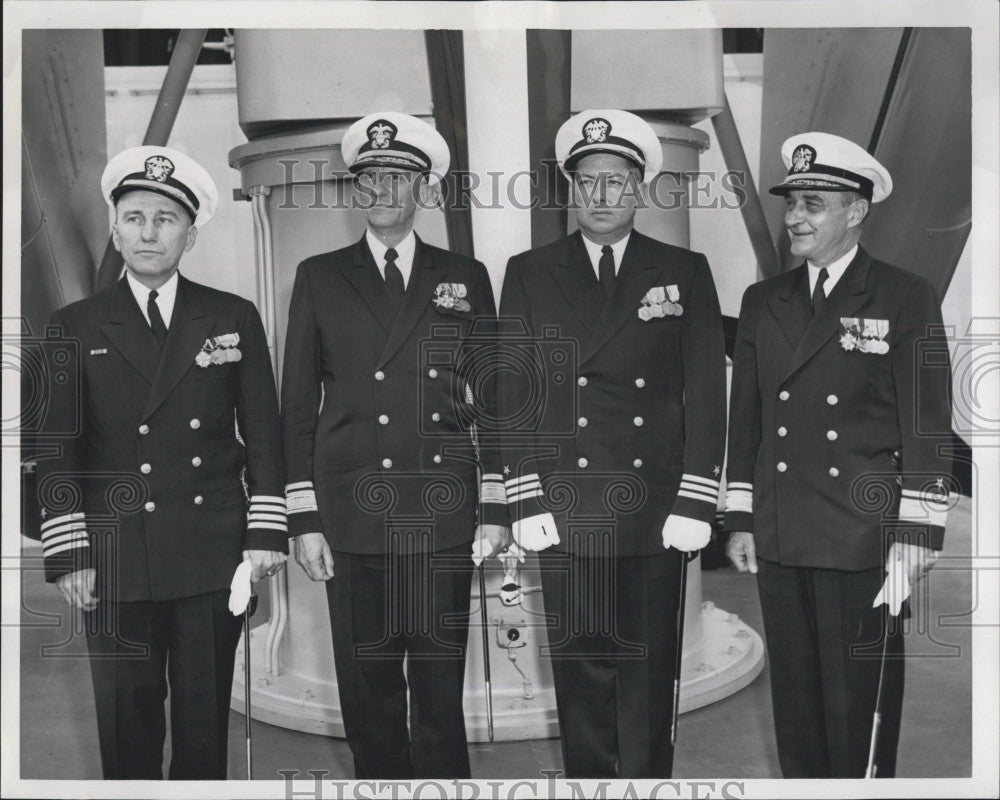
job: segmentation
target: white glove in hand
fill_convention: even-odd
[[[486,558],[493,554],[493,543],[486,539],[477,539],[472,542],[472,561],[477,568]]]
[[[497,525],[479,525],[476,529],[476,534],[472,546],[471,557],[476,568],[489,556],[502,553],[512,542],[511,533],[509,528]]]
[[[662,531],[663,545],[666,550],[672,547],[684,552],[690,552],[702,549],[709,543],[711,535],[711,527],[709,523],[696,520],[683,516],[670,514],[664,524]]]
[[[911,574],[916,566],[911,563],[909,548],[898,543],[894,543],[891,547],[887,559],[885,569],[887,576],[873,603],[873,609],[884,603],[888,606],[890,614],[894,616],[899,614],[903,602],[911,595]]]
[[[247,607],[252,593],[251,587],[252,565],[249,560],[244,560],[236,569],[231,583],[228,607],[235,617],[243,614]]]
[[[514,541],[520,547],[527,551],[541,551],[560,542],[554,519],[551,513],[542,513],[514,522],[512,528]]]

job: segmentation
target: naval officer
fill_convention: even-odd
[[[717,502],[725,436],[725,358],[720,309],[710,268],[704,255],[657,241],[632,229],[636,210],[649,200],[648,184],[660,171],[663,150],[653,129],[637,115],[618,110],[591,110],[572,117],[558,131],[555,146],[558,163],[569,180],[578,232],[509,259],[501,299],[501,420],[524,421],[504,434],[503,467],[514,540],[524,549],[538,551],[546,614],[555,621],[547,633],[556,691],[564,769],[568,777],[639,778],[670,776],[673,756],[670,734],[681,560],[708,542]],[[521,368],[529,352],[535,367]]]
[[[942,335],[939,302],[931,285],[919,276],[872,258],[858,243],[872,205],[885,200],[893,189],[890,175],[878,161],[853,142],[826,133],[812,132],[789,137],[780,149],[788,177],[770,192],[785,198],[785,225],[794,255],[804,260],[797,268],[748,288],[743,299],[734,354],[726,494],[728,552],[739,570],[756,572],[768,648],[775,726],[781,767],[784,777],[862,777],[865,773],[883,649],[886,654],[881,731],[875,763],[878,777],[894,776],[903,686],[902,629],[895,618],[909,587],[929,569],[942,546],[948,501],[949,464],[937,457],[937,446],[950,438],[948,346]]]
[[[288,478],[289,523],[298,561],[313,580],[326,581],[341,709],[357,778],[469,777],[470,771],[462,703],[472,567],[468,556],[479,521],[480,537],[500,541],[507,513],[495,437],[490,431],[495,412],[495,378],[489,365],[494,347],[495,307],[488,274],[481,262],[424,243],[412,230],[417,206],[432,204],[451,159],[445,140],[429,124],[406,114],[382,111],[357,120],[343,135],[342,156],[355,181],[368,224],[362,237],[348,247],[308,258],[299,265],[291,298],[282,387],[282,411]]]
[[[46,573],[72,606],[85,609],[103,769],[105,779],[160,779],[162,775],[166,696],[170,693],[171,779],[226,779],[230,691],[241,620],[227,609],[230,583],[241,560],[251,561],[254,581],[281,568],[287,549],[282,457],[275,385],[263,327],[252,302],[190,281],[177,271],[182,256],[194,246],[199,228],[212,219],[218,194],[210,175],[190,157],[169,148],[145,146],[125,150],[110,160],[102,176],[102,191],[114,214],[112,241],[124,260],[126,273],[113,287],[57,311],[50,325],[66,345],[53,352],[46,424],[60,455],[39,461],[39,492],[43,508],[42,541]]]

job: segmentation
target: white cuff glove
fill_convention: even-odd
[[[910,570],[909,560],[905,558],[903,550],[894,543],[889,552],[885,568],[886,578],[879,592],[873,602],[873,608],[886,603],[892,616],[897,616],[900,612],[903,602],[911,595]]]
[[[477,568],[488,556],[495,555],[499,558],[504,549],[512,544],[511,533],[507,527],[496,525],[478,525],[471,549],[471,556],[473,563]]]
[[[477,568],[486,558],[493,554],[494,547],[492,542],[487,539],[477,539],[472,542],[472,561]]]
[[[554,519],[552,513],[544,513],[522,519],[513,523],[512,530],[514,540],[517,545],[527,551],[541,551],[560,542]]]
[[[228,605],[229,609],[234,616],[241,616],[247,608],[252,592],[251,585],[252,565],[249,560],[244,560],[236,569],[231,584]]]
[[[664,524],[662,531],[663,546],[666,550],[672,547],[684,552],[690,552],[702,549],[709,543],[711,535],[711,527],[709,523],[678,515],[670,514]]]

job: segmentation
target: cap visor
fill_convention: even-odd
[[[119,186],[113,189],[110,194],[115,207],[122,197],[130,192],[141,191],[153,192],[172,200],[185,209],[193,222],[197,218],[198,210],[192,208],[181,193],[155,183],[140,183]]]
[[[845,192],[852,191],[864,194],[861,190],[855,187],[842,185],[824,181],[798,181],[796,182],[784,182],[769,189],[769,193],[773,195],[787,195],[790,191],[797,190],[807,190],[833,192]]]

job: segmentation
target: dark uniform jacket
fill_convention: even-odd
[[[887,534],[900,526],[923,534],[912,542],[942,548],[950,465],[937,457],[936,448],[950,439],[949,352],[941,327],[940,305],[930,284],[921,277],[876,260],[860,249],[829,295],[822,314],[813,319],[806,265],[748,287],[743,299],[734,354],[727,475],[727,528],[753,532],[758,556],[784,565],[859,570],[884,564]]]
[[[711,272],[703,255],[665,244],[633,231],[622,257],[611,300],[606,303],[580,233],[513,257],[508,264],[501,301],[500,415],[515,432],[505,435],[504,466],[510,515],[515,521],[549,510],[555,514],[563,549],[568,546],[567,519],[614,526],[617,556],[652,555],[663,551],[661,528],[670,513],[708,522],[715,517],[725,436],[725,358],[721,315]],[[643,320],[640,310],[649,291],[677,299],[672,313]]]
[[[49,396],[45,427],[59,450],[58,456],[39,459],[39,494],[43,509],[42,540],[48,580],[83,567],[97,567],[99,594],[121,601],[171,600],[228,588],[244,548],[287,551],[282,462],[276,392],[265,335],[255,305],[239,297],[180,278],[163,355],[124,277],[109,289],[56,311],[46,346]],[[241,358],[203,367],[195,363],[208,339],[237,333],[235,348]]]
[[[477,441],[480,446],[483,482],[481,522],[507,524],[495,437],[489,425],[495,415],[495,376],[489,362],[494,353],[495,307],[487,271],[481,262],[422,243],[418,236],[411,275],[401,305],[396,309],[364,238],[346,248],[308,258],[299,265],[290,304],[282,384],[282,416],[288,477],[287,494],[291,535],[324,531],[332,550],[360,554],[386,553],[391,531],[415,526],[432,534],[412,540],[409,547],[438,551],[472,541],[477,517]]]

